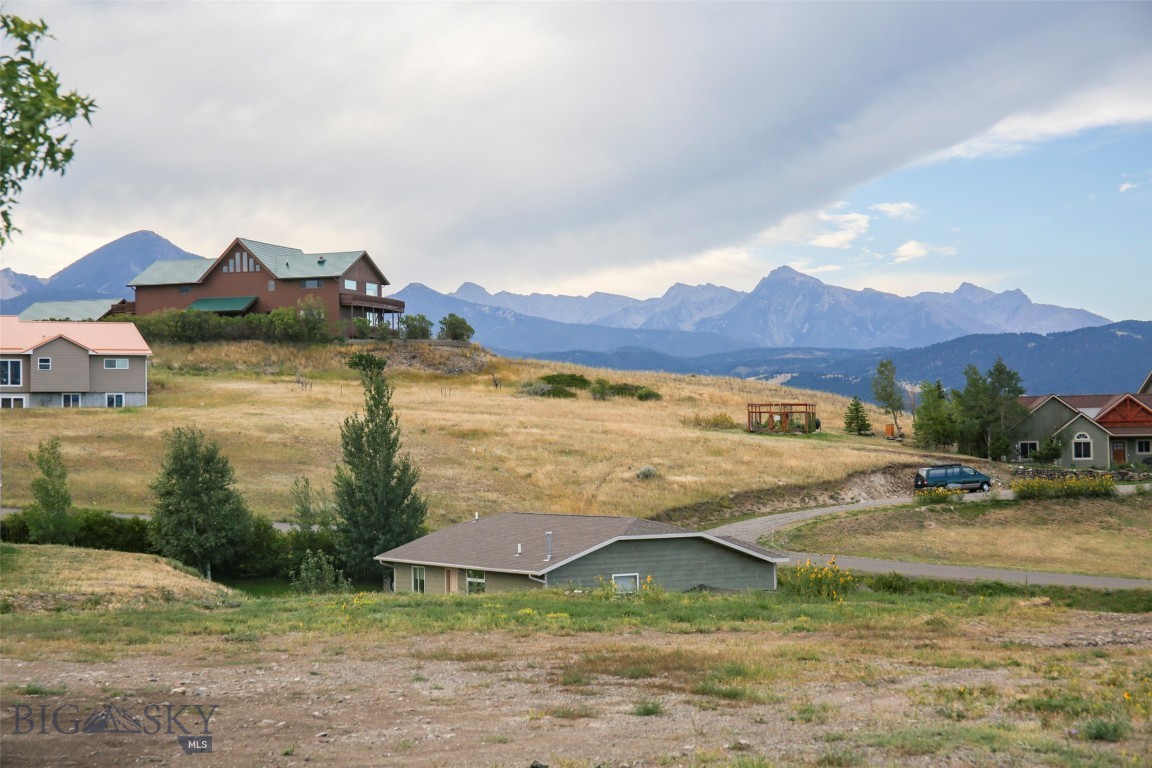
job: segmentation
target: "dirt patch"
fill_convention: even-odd
[[[7,692],[0,731],[6,764],[32,766],[192,765],[203,766],[529,766],[534,762],[572,767],[728,764],[743,754],[762,756],[777,765],[815,765],[837,743],[856,754],[864,764],[887,764],[894,756],[854,741],[859,736],[941,721],[933,692],[979,687],[997,691],[986,717],[1010,720],[1014,691],[1041,682],[1019,667],[939,669],[924,666],[923,647],[893,638],[885,654],[860,667],[846,667],[827,655],[827,638],[814,633],[803,643],[788,635],[750,637],[737,631],[675,636],[648,631],[613,635],[525,637],[502,633],[441,635],[346,649],[329,640],[314,644],[283,636],[263,647],[225,651],[188,642],[162,655],[130,656],[106,663],[1,660]],[[633,677],[625,670],[580,666],[577,661],[630,648],[634,654],[712,658],[750,646],[766,660],[787,658],[812,669],[795,674],[753,702],[694,694],[691,672]],[[988,638],[986,643],[1020,642],[1040,648],[1063,647],[1080,634],[1128,638],[1130,647],[1152,649],[1152,617],[1104,614],[1071,617],[1071,624]],[[144,726],[141,733],[59,733],[49,718],[61,706],[63,731],[110,706],[124,723],[135,714]],[[177,741],[182,729],[213,736],[212,753],[186,757]],[[975,746],[950,750],[947,764],[980,764],[989,755]],[[902,766],[940,766],[941,753],[900,754]],[[655,715],[638,715],[638,702],[657,702]],[[54,693],[26,696],[22,689],[36,683]],[[565,669],[585,669],[585,678],[566,681]],[[41,706],[49,720],[41,733]]]

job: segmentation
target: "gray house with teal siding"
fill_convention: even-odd
[[[669,591],[685,591],[697,588],[728,590],[775,590],[777,564],[788,562],[788,557],[748,542],[643,519],[599,516],[508,513],[477,519],[440,530],[377,556],[376,560],[394,569],[393,591],[438,594],[490,592],[552,587],[589,589],[612,581],[620,591],[635,591],[652,582]]]

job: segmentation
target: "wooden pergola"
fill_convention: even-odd
[[[751,403],[747,407],[747,429],[751,432],[787,433],[796,432],[807,434],[815,431],[819,427],[814,403],[773,403],[769,404]]]

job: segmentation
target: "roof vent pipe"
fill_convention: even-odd
[[[519,557],[522,553],[522,545],[523,544],[519,543],[517,545],[517,549],[516,556]]]
[[[545,560],[549,562],[552,558],[552,541],[553,533],[549,530],[546,534],[546,556]]]

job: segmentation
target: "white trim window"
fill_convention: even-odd
[[[106,358],[103,362],[103,368],[106,370],[125,370],[129,368],[129,360],[126,358]]]
[[[368,296],[372,296],[374,297],[378,295],[378,283],[366,282],[365,287],[365,292]]]
[[[1039,447],[1038,441],[1021,441],[1018,445],[1018,455],[1021,460],[1030,460],[1034,454],[1038,451]]]
[[[483,594],[486,590],[486,575],[484,571],[480,570],[466,570],[467,594]]]
[[[24,409],[26,406],[25,396],[4,396],[0,398],[0,409]]]
[[[612,581],[617,591],[622,592],[638,592],[640,587],[640,577],[639,573],[624,573],[622,574],[612,574]]]
[[[52,358],[48,357],[41,357],[37,359],[37,369],[40,371],[51,371],[52,367]]]
[[[106,407],[111,408],[120,408],[124,407],[124,394],[120,393],[106,393]]]
[[[22,379],[23,361],[19,359],[6,359],[0,361],[0,386],[22,386]]]
[[[358,284],[356,280],[352,279],[344,279],[343,284],[345,290],[352,291],[358,291]]]
[[[63,393],[61,396],[61,407],[66,408],[76,408],[81,407],[81,393]]]
[[[1080,432],[1075,435],[1073,442],[1073,459],[1078,460],[1092,460],[1092,441],[1088,434],[1084,432]]]
[[[426,574],[424,566],[412,566],[411,570],[412,592],[417,593],[425,593]]]
[[[1141,454],[1145,454],[1152,453],[1152,440],[1148,439],[1138,439],[1136,442],[1136,453]]]

